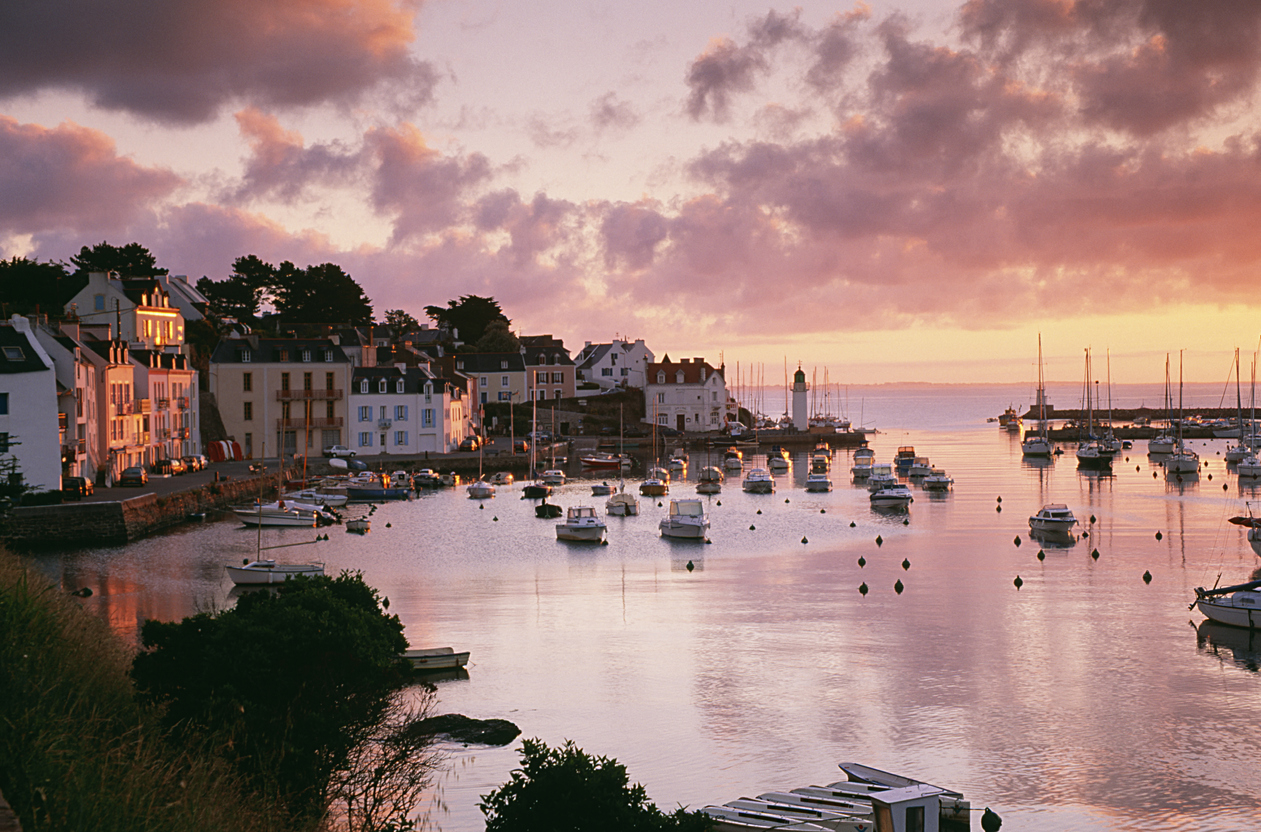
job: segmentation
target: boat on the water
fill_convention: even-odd
[[[898,473],[904,475],[908,474],[911,466],[917,457],[913,446],[900,446],[895,456],[893,463]]]
[[[898,481],[892,464],[884,463],[877,463],[872,465],[872,469],[866,480],[869,492],[873,492],[896,485]]]
[[[668,481],[660,478],[650,476],[641,483],[639,487],[640,494],[644,496],[663,496],[669,492]]]
[[[545,483],[553,486],[562,485],[566,482],[566,477],[563,471],[559,469],[549,469],[542,472],[540,480]]]
[[[913,494],[907,486],[901,483],[889,486],[870,493],[869,499],[872,506],[880,508],[900,508],[908,506],[913,500]]]
[[[442,478],[437,472],[431,469],[421,469],[412,476],[413,486],[417,491],[423,488],[438,488],[443,486]]]
[[[1261,579],[1241,584],[1213,589],[1195,588],[1196,600],[1192,605],[1212,621],[1231,626],[1253,629],[1261,628]]]
[[[928,457],[918,456],[913,461],[908,472],[908,476],[915,479],[926,477],[932,472],[932,467]]]
[[[563,508],[559,505],[547,502],[545,496],[535,508],[536,517],[543,519],[553,519],[561,516],[564,512]]]
[[[855,480],[864,480],[868,478],[872,472],[874,461],[874,450],[866,446],[855,449],[853,456],[854,463],[851,469],[851,474]]]
[[[622,483],[617,493],[613,494],[605,503],[606,513],[615,516],[634,516],[639,514],[639,500],[632,494],[626,492]]]
[[[832,490],[833,486],[832,482],[829,476],[826,472],[812,472],[807,475],[805,486],[805,490],[809,492],[828,492]]]
[[[727,470],[740,470],[743,466],[743,454],[738,448],[730,447],[724,453],[724,457],[722,463],[722,467]]]
[[[240,586],[265,585],[283,582],[290,578],[298,576],[314,577],[324,575],[324,563],[290,564],[282,564],[270,559],[257,559],[252,561],[246,561],[242,566],[230,566],[224,567],[234,584]]]
[[[443,647],[439,648],[410,648],[399,655],[409,662],[415,671],[432,671],[456,669],[466,667],[471,652],[467,651],[456,652],[452,647]]]
[[[1037,400],[1039,408],[1038,433],[1026,433],[1022,443],[1022,455],[1027,457],[1042,458],[1049,458],[1053,455],[1054,447],[1047,434],[1047,425],[1045,409],[1046,398],[1043,369],[1041,336],[1039,332],[1038,345],[1039,350],[1038,365],[1038,377]]]
[[[921,482],[921,487],[927,491],[949,491],[954,483],[953,479],[947,475],[945,471],[938,467],[932,467],[929,474]]]
[[[364,534],[370,531],[370,519],[366,517],[360,517],[347,520],[345,524],[346,530],[348,532]]]
[[[705,494],[716,494],[721,492],[721,486],[724,479],[724,474],[720,468],[713,466],[707,466],[700,471],[698,475],[696,488],[698,493]]]
[[[234,508],[233,512],[242,523],[253,526],[306,526],[327,525],[337,522],[337,516],[322,506],[310,503],[282,499],[276,501]]]
[[[484,480],[479,479],[468,485],[466,491],[470,499],[488,499],[495,497],[495,486]]]
[[[1063,534],[1071,531],[1073,527],[1078,522],[1071,510],[1064,504],[1045,504],[1035,515],[1029,517],[1029,527],[1033,531],[1059,533]]]
[[[593,497],[594,496],[606,496],[613,493],[613,488],[608,482],[601,482],[599,483],[593,483],[591,487]]]
[[[660,521],[659,528],[662,536],[681,539],[706,539],[709,528],[709,518],[705,511],[703,502],[698,499],[671,499],[667,516]]]
[[[774,492],[776,483],[768,470],[761,468],[753,468],[744,478],[742,485],[744,492],[766,494]]]
[[[594,508],[589,506],[574,506],[567,509],[565,520],[555,526],[558,540],[581,542],[603,542],[607,527],[604,522],[597,514]]]

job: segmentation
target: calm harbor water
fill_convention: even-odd
[[[712,544],[685,544],[660,539],[656,526],[665,509],[644,497],[639,518],[609,518],[609,546],[563,545],[513,485],[483,504],[449,491],[378,508],[363,538],[334,527],[330,542],[288,550],[292,559],[321,558],[332,571],[357,568],[390,599],[416,646],[450,645],[473,652],[467,678],[439,684],[441,711],[508,719],[552,745],[571,739],[588,752],[618,758],[661,808],[719,803],[759,791],[839,780],[838,761],[854,760],[959,789],[978,807],[991,806],[1017,830],[1241,830],[1257,828],[1261,793],[1254,739],[1261,733],[1261,637],[1205,625],[1188,607],[1195,586],[1243,581],[1261,564],[1238,527],[1225,522],[1261,498],[1261,490],[1241,485],[1221,459],[1226,440],[1194,443],[1208,467],[1199,477],[1169,482],[1139,442],[1108,478],[1078,472],[1070,453],[1042,466],[1022,461],[1018,440],[984,419],[1030,399],[1021,388],[884,388],[864,393],[864,421],[883,431],[870,439],[880,462],[908,443],[956,478],[952,494],[934,497],[919,489],[907,514],[877,514],[849,477],[850,456],[836,454],[833,493],[807,494],[805,456],[798,456],[773,495],[744,495],[735,476],[710,500]],[[69,588],[91,586],[96,594],[85,602],[127,636],[147,617],[173,619],[235,600],[222,566],[254,554],[256,534],[223,519],[124,546],[37,556],[42,568]],[[450,747],[450,765],[427,811],[431,826],[452,832],[483,828],[478,797],[505,781],[518,760],[518,743],[504,749]],[[1067,502],[1090,535],[1055,547],[1030,539],[1026,518],[1046,502]],[[591,479],[575,479],[559,490],[556,503],[604,505],[590,494]],[[268,530],[264,545],[309,538],[308,530]],[[1205,384],[1196,404],[1218,407],[1221,387]],[[672,486],[673,496],[695,494],[685,481]],[[693,451],[690,478],[706,462]],[[1056,404],[1077,406],[1066,388]]]

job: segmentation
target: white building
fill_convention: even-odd
[[[439,453],[457,450],[460,442],[473,432],[471,405],[461,385],[452,380],[438,377],[426,367],[408,367],[401,365],[364,367],[353,370],[348,401],[348,446],[359,455]]]
[[[642,339],[631,342],[616,339],[609,343],[598,343],[586,342],[584,347],[574,359],[577,370],[577,380],[579,384],[592,383],[599,385],[601,393],[616,389],[630,387],[643,389],[647,382],[646,373],[648,365],[653,362],[655,356],[646,346]]]
[[[0,459],[13,458],[25,484],[37,492],[61,489],[61,455],[56,376],[53,361],[32,332],[29,322],[18,314],[9,321],[0,325]]]
[[[89,282],[66,306],[66,312],[72,312],[85,324],[110,324],[113,337],[119,337],[128,342],[130,348],[169,351],[181,351],[184,344],[184,317],[161,281],[154,277],[120,278],[110,273],[94,272],[89,274]]]
[[[93,352],[80,342],[78,324],[63,324],[59,331],[47,326],[35,327],[35,335],[53,361],[57,380],[58,413],[63,476],[81,476],[93,481],[104,466],[106,457],[100,450],[100,432],[97,428],[97,371]]]
[[[724,375],[725,367],[713,368],[701,358],[683,359],[679,362],[671,362],[667,354],[663,362],[647,364],[647,381],[644,387],[646,412],[650,421],[655,419],[656,425],[674,428],[681,431],[698,431],[721,430],[726,420],[727,408],[727,394]]]

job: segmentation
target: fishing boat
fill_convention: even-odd
[[[1072,528],[1078,522],[1070,509],[1064,504],[1045,504],[1037,513],[1029,518],[1029,526],[1032,531],[1063,533],[1071,532]]]
[[[1038,343],[1038,374],[1037,401],[1039,410],[1038,427],[1038,433],[1026,434],[1022,444],[1022,455],[1027,457],[1042,458],[1051,458],[1054,449],[1047,433],[1047,424],[1045,410],[1045,392],[1041,337],[1039,332]]]
[[[721,492],[721,486],[724,479],[724,474],[720,468],[713,466],[707,466],[699,472],[697,479],[697,492],[704,494],[716,494]]]
[[[748,472],[743,481],[742,487],[745,492],[766,494],[773,493],[775,489],[775,481],[768,470],[761,468],[754,468]]]
[[[553,519],[562,515],[565,512],[561,506],[547,502],[546,497],[535,507],[536,517],[542,519]]]
[[[914,446],[900,446],[896,454],[893,462],[898,474],[905,475],[907,474],[916,457]]]
[[[293,577],[300,576],[312,577],[324,575],[324,563],[290,564],[282,564],[270,559],[246,560],[242,566],[230,566],[224,567],[234,584],[240,586],[265,585],[283,582]]]
[[[597,515],[594,508],[589,506],[574,506],[567,509],[565,521],[556,525],[557,540],[580,542],[603,542],[606,531],[606,526],[602,519]]]
[[[639,500],[632,494],[625,491],[623,482],[618,491],[607,500],[605,505],[607,514],[615,516],[634,516],[639,514]]]
[[[872,492],[876,491],[899,484],[892,464],[884,463],[877,463],[872,466],[871,474],[866,478],[868,490]]]
[[[657,477],[649,476],[640,484],[639,489],[641,495],[646,496],[662,496],[667,494],[669,489],[668,481]]]
[[[660,521],[659,528],[662,536],[680,539],[706,539],[709,528],[709,519],[705,511],[703,502],[698,499],[671,499],[667,516]]]
[[[1253,629],[1261,628],[1261,579],[1242,584],[1212,589],[1195,588],[1196,600],[1192,605],[1212,621],[1231,626]]]
[[[874,450],[866,446],[856,448],[853,454],[854,463],[851,469],[851,474],[855,480],[864,480],[868,478],[872,472],[874,461]]]
[[[891,508],[907,507],[913,500],[913,494],[907,486],[899,483],[872,492],[869,497],[872,507]]]

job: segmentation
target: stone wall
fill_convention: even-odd
[[[276,477],[268,476],[209,483],[189,490],[166,495],[144,494],[122,501],[65,503],[53,506],[21,507],[11,512],[0,529],[0,537],[9,545],[20,548],[67,547],[101,544],[123,544],[187,520],[190,515],[251,502],[260,494],[271,495],[276,492]]]

